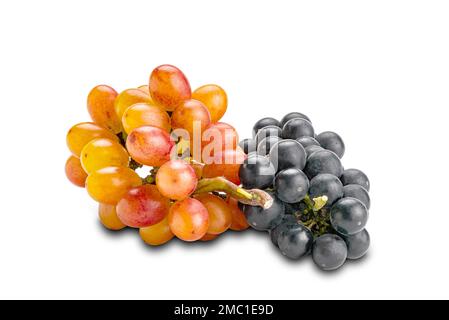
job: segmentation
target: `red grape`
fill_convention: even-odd
[[[142,164],[155,167],[159,167],[170,159],[171,150],[175,145],[174,141],[172,141],[169,134],[160,128],[149,126],[143,126],[132,130],[127,139],[126,146],[131,157],[138,162]]]
[[[147,227],[158,223],[166,217],[169,211],[170,203],[169,199],[162,196],[155,185],[148,184],[130,189],[122,199],[117,203],[117,214],[120,220],[126,225],[130,227],[137,228]]]
[[[164,164],[158,169],[156,177],[156,184],[161,194],[168,198],[175,200],[183,200],[192,194],[195,190],[198,180],[195,171],[191,165],[182,160],[170,160]]]

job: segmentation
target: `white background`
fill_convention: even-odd
[[[0,95],[2,148],[0,162],[0,298],[185,298],[284,299],[333,298],[449,298],[448,178],[449,36],[449,3],[445,1],[162,1],[17,1],[0,1]],[[254,121],[264,116],[281,117],[290,110],[304,112],[312,118],[317,131],[334,130],[344,137],[347,149],[343,165],[363,169],[371,179],[373,204],[368,228],[372,237],[372,247],[367,257],[332,274],[317,271],[310,258],[300,262],[288,262],[275,250],[266,234],[251,232],[226,234],[221,240],[208,244],[182,244],[179,240],[157,249],[145,247],[135,232],[110,233],[103,230],[96,219],[96,205],[82,189],[72,186],[64,176],[64,162],[69,155],[64,137],[71,124],[89,120],[85,104],[87,92],[96,84],[107,83],[120,90],[145,84],[152,69],[163,62],[177,65],[187,74],[193,87],[208,83],[218,83],[228,91],[229,107],[225,119],[239,130],[241,137],[249,137]]]

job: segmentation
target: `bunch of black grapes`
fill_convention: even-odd
[[[347,259],[359,259],[367,252],[371,239],[365,228],[368,219],[370,204],[369,190],[370,183],[367,177],[362,171],[355,169],[344,169],[340,161],[345,152],[345,145],[340,136],[333,132],[326,132],[316,135],[310,119],[306,115],[295,112],[286,115],[281,121],[271,118],[265,118],[258,121],[253,128],[253,138],[241,141],[240,146],[248,156],[241,168],[239,173],[243,186],[250,189],[256,188],[266,190],[273,198],[273,205],[267,209],[260,207],[240,204],[249,224],[256,230],[269,231],[272,241],[286,257],[293,259],[299,259],[311,253],[313,260],[318,267],[324,270],[335,270],[342,266]]]

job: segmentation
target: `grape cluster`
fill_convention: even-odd
[[[221,120],[227,109],[227,94],[220,86],[213,84],[203,85],[192,92],[189,82],[182,71],[171,65],[161,65],[152,71],[148,84],[118,92],[106,84],[93,87],[87,98],[87,108],[92,121],[75,124],[67,133],[67,145],[72,155],[68,159],[65,166],[66,177],[74,184],[85,189],[98,204],[99,219],[107,229],[137,228],[144,243],[154,246],[165,244],[175,237],[185,241],[211,241],[228,230],[241,231],[251,227],[257,230],[270,232],[272,242],[289,258],[298,259],[311,253],[316,264],[324,270],[333,270],[339,267],[348,259],[358,259],[366,253],[370,239],[365,227],[370,206],[369,181],[364,173],[355,169],[344,170],[341,163],[345,150],[344,142],[336,133],[326,132],[316,135],[310,119],[302,113],[290,113],[280,121],[273,118],[260,119],[253,127],[253,138],[240,141],[235,128]]]
[[[340,135],[329,131],[316,134],[310,118],[299,112],[288,113],[281,121],[271,118],[263,118],[254,125],[252,138],[242,140],[239,145],[248,156],[240,167],[239,174],[243,187],[263,189],[273,197],[273,205],[268,208],[239,204],[250,226],[258,231],[268,231],[274,245],[278,247],[282,254],[291,259],[298,259],[311,254],[316,265],[323,270],[335,270],[342,266],[347,259],[358,259],[364,256],[370,244],[370,236],[365,228],[368,219],[370,204],[370,183],[367,176],[358,169],[344,169],[341,160],[345,152],[345,145]]]
[[[211,240],[229,229],[237,231],[245,230],[249,227],[236,199],[229,196],[234,193],[250,195],[239,189],[240,180],[238,171],[246,156],[238,146],[238,134],[231,125],[220,121],[227,108],[227,94],[220,86],[213,84],[203,85],[192,92],[189,82],[181,70],[171,65],[161,65],[152,71],[148,84],[117,93],[111,86],[99,85],[92,89],[87,98],[87,108],[92,120],[74,125],[67,134],[67,145],[72,154],[66,162],[65,171],[69,180],[77,186],[86,188],[89,195],[99,203],[99,219],[105,227],[112,230],[120,230],[126,227],[138,228],[141,237],[148,245],[161,245],[176,237],[184,241]],[[201,147],[205,149],[212,144],[209,153],[194,154],[193,143],[198,134]],[[221,161],[225,156],[228,162]]]

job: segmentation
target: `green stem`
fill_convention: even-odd
[[[272,206],[273,200],[269,194],[264,191],[257,189],[247,190],[238,186],[224,178],[220,177],[215,178],[211,178],[201,179],[198,183],[195,193],[196,194],[217,191],[221,191],[227,193],[227,194],[245,204],[256,206],[260,206],[266,209]]]
[[[309,195],[307,194],[305,198],[304,197],[304,202],[308,207],[308,209],[313,210],[314,204],[315,203],[311,200]]]

